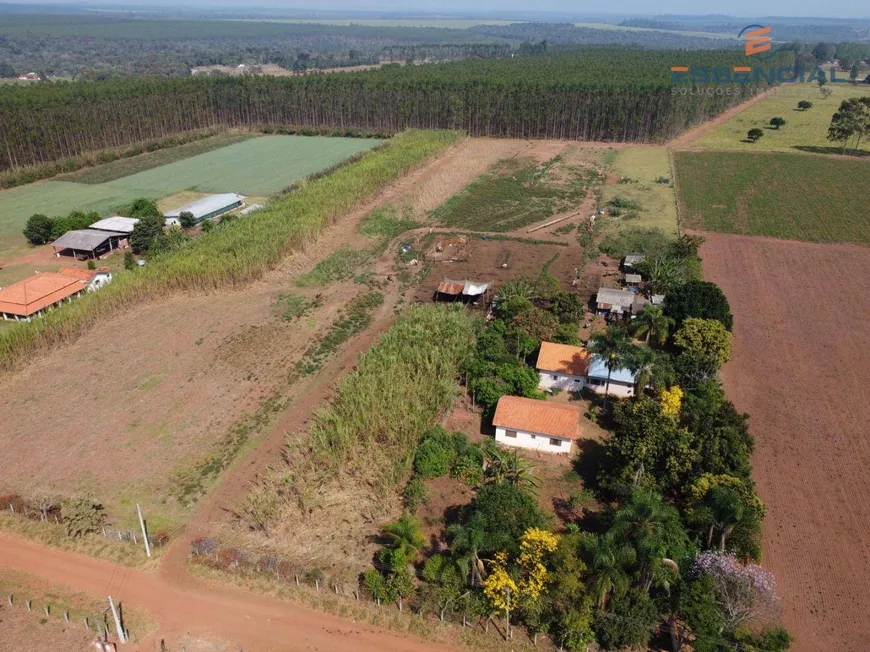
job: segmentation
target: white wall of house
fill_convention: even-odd
[[[509,446],[534,450],[550,453],[562,453],[571,454],[573,447],[573,443],[571,439],[555,438],[548,435],[523,431],[506,429],[502,427],[496,427],[496,434],[495,438],[498,443]]]
[[[629,397],[634,396],[634,384],[628,384],[611,380],[608,392],[608,396],[623,397]],[[601,396],[605,394],[606,380],[594,378],[587,378],[585,386]]]
[[[113,277],[111,272],[99,272],[96,273],[88,286],[88,291],[94,291],[99,289],[103,286],[111,282]]]
[[[579,392],[585,386],[585,377],[563,374],[558,372],[554,372],[539,370],[539,388],[546,390],[559,389]]]

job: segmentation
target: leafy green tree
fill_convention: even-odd
[[[587,344],[587,349],[594,359],[601,360],[608,371],[605,387],[605,405],[609,393],[610,379],[614,370],[628,367],[635,353],[635,347],[629,334],[624,329],[614,326],[610,326],[605,330],[594,334]]]
[[[555,638],[561,645],[570,650],[584,650],[595,638],[591,627],[593,612],[594,597],[587,589],[586,584],[588,569],[583,559],[583,538],[589,536],[578,533],[569,533],[560,537],[559,546],[553,556],[551,581],[548,589],[549,607],[552,614]]]
[[[456,607],[465,589],[464,573],[454,559],[447,555],[437,554],[429,558],[424,565],[422,573],[423,578],[427,583],[423,589],[421,597],[424,604],[437,613],[443,622],[445,612]]]
[[[479,490],[471,504],[466,508],[462,526],[482,533],[480,552],[494,552],[504,550],[513,555],[519,554],[519,543],[522,536],[528,528],[544,528],[547,523],[534,498],[525,490],[511,483],[487,484]]]
[[[445,446],[444,443],[432,438],[427,438],[422,441],[418,447],[414,460],[414,465],[415,471],[423,477],[428,478],[435,478],[443,476],[447,474],[455,457],[455,452],[451,449]]]
[[[742,628],[737,630],[734,635],[734,642],[739,650],[747,652],[783,652],[791,648],[791,644],[794,640],[784,628],[774,628],[766,629],[759,634],[747,628]]]
[[[805,111],[811,108],[812,108],[813,104],[811,101],[806,100],[802,100],[798,102],[798,109],[802,111]]]
[[[615,595],[607,613],[599,613],[596,618],[595,627],[599,640],[604,648],[611,650],[632,648],[646,649],[652,636],[661,622],[661,615],[657,606],[651,599],[648,593],[637,587],[632,587],[624,593]]]
[[[561,324],[556,330],[551,339],[554,342],[574,346],[580,346],[581,342],[578,331],[578,326],[575,324]]]
[[[850,71],[849,77],[852,82],[856,81],[859,75],[859,67],[857,61],[852,64]]]
[[[192,213],[188,211],[182,211],[178,217],[180,226],[185,229],[193,228],[196,224],[196,219]]]
[[[14,68],[7,62],[2,62],[0,65],[0,78],[14,78],[18,76]]]
[[[845,153],[850,140],[854,137],[856,141],[853,151],[857,152],[861,139],[870,133],[870,97],[863,97],[859,98],[850,98],[842,101],[839,108],[831,118],[827,139],[843,143],[843,153]]]
[[[637,268],[645,281],[654,294],[666,294],[685,282],[687,270],[686,261],[682,258],[670,255],[651,257],[638,264]]]
[[[124,268],[129,271],[136,267],[135,259],[131,251],[126,251],[124,255]]]
[[[659,305],[647,304],[639,315],[637,315],[633,323],[634,335],[643,338],[649,346],[651,340],[659,346],[663,346],[667,339],[675,323],[674,319],[666,314],[663,307]]]
[[[730,331],[733,327],[733,316],[730,309],[730,305],[722,290],[714,283],[702,281],[690,281],[666,296],[664,304],[665,313],[674,319],[678,328],[682,326],[684,319],[695,317],[706,319],[718,319]]]
[[[37,245],[43,245],[52,241],[53,227],[53,223],[52,219],[42,214],[34,214],[29,218],[23,231],[25,237],[30,244]]]
[[[534,307],[531,301],[527,297],[520,295],[515,295],[504,298],[496,304],[495,313],[502,319],[509,323],[520,314],[530,310]]]
[[[719,552],[725,552],[727,537],[733,532],[734,528],[742,522],[748,513],[748,509],[739,490],[729,486],[713,486],[702,502],[693,508],[693,521],[708,527],[706,547],[711,548],[714,533],[718,531],[720,535],[719,546]]]
[[[764,131],[759,128],[753,128],[747,131],[747,140],[753,143],[757,142],[761,138],[764,136]]]
[[[781,117],[775,117],[770,120],[770,125],[774,127],[777,130],[782,126],[786,125],[786,120]]]
[[[541,341],[550,341],[559,326],[559,322],[553,314],[538,308],[534,307],[517,315],[510,324],[506,337],[506,342],[518,356],[528,356],[540,347]]]
[[[836,53],[836,45],[832,43],[828,43],[820,42],[813,48],[812,53],[818,63],[824,63],[832,60]]]
[[[584,318],[586,311],[586,306],[579,294],[573,292],[561,291],[554,296],[552,303],[552,311],[558,318],[562,324],[571,324],[575,325]]]
[[[132,233],[130,237],[130,243],[133,253],[140,254],[149,251],[154,245],[158,238],[163,235],[163,219],[153,216],[139,217],[139,221],[135,225]]]
[[[128,210],[129,217],[138,218],[144,218],[151,217],[160,219],[162,225],[163,215],[159,210],[155,202],[146,198],[138,198],[133,201]]]
[[[688,354],[708,358],[716,362],[718,368],[730,360],[731,350],[731,334],[719,320],[690,317],[684,320],[681,327],[674,335],[674,345]]]
[[[714,593],[714,580],[705,574],[698,577],[689,577],[677,586],[671,597],[675,606],[667,617],[673,652],[680,652],[691,638],[694,652],[719,652],[728,646],[723,635],[724,621]]]
[[[604,444],[604,457],[599,473],[599,481],[603,488],[614,491],[626,486],[641,485],[653,487],[668,493],[673,492],[684,484],[694,468],[697,454],[694,448],[694,435],[686,429],[679,427],[675,418],[665,414],[659,402],[645,396],[635,401],[618,403],[613,410],[616,427],[613,434]]]

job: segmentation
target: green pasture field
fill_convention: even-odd
[[[93,184],[51,180],[0,191],[0,260],[26,252],[28,247],[21,232],[29,216],[35,213],[42,213],[52,216],[66,214],[73,210],[94,211],[106,215],[137,197],[158,199],[186,189],[211,193],[234,192],[250,196],[274,195],[297,180],[329,167],[353,155],[371,149],[384,141],[370,139],[289,136],[262,136],[105,183]]]
[[[750,151],[769,151],[792,152],[797,151],[840,154],[842,150],[841,144],[827,140],[828,127],[833,116],[843,99],[870,94],[870,88],[848,84],[829,84],[824,87],[832,91],[827,98],[823,98],[817,84],[786,84],[779,87],[775,93],[753,105],[721,124],[715,127],[690,144],[692,148]],[[755,144],[746,141],[747,131],[756,127],[764,130],[764,136]],[[786,125],[777,130],[770,127],[769,122],[772,117],[783,117],[786,121]],[[813,102],[813,107],[805,111],[797,110],[797,103],[802,100]],[[870,143],[862,143],[859,151],[864,155],[870,155]],[[837,74],[845,79],[847,74],[841,72]]]
[[[226,147],[256,137],[253,133],[229,131],[211,137],[177,146],[162,149],[115,161],[90,168],[85,168],[56,178],[57,180],[91,184],[101,184],[192,157]]]
[[[614,151],[615,155],[610,172],[631,181],[627,183],[609,183],[605,185],[602,194],[602,204],[606,207],[609,202],[617,198],[630,200],[639,206],[636,217],[626,219],[611,217],[602,218],[598,232],[603,234],[623,228],[658,228],[668,234],[676,234],[678,230],[677,219],[676,201],[671,174],[668,150],[663,147],[631,147]],[[657,183],[658,178],[667,178],[669,183]]]
[[[690,37],[695,37],[737,41],[739,40],[735,34],[731,34],[719,32],[692,31],[678,30],[662,29],[628,26],[604,23],[574,23],[574,26],[594,29],[618,31],[657,32],[663,32]]]
[[[726,152],[676,152],[675,159],[683,223],[686,227],[718,232],[757,235],[824,243],[853,243],[870,244],[870,188],[866,182],[870,177],[870,161],[776,153],[749,154]]]
[[[530,159],[508,159],[500,161],[491,167],[489,171],[434,211],[432,215],[435,222],[444,226],[463,228],[478,231],[507,232],[522,228],[577,206],[586,196],[588,188],[600,178],[596,168],[566,164],[560,155],[542,164]]]

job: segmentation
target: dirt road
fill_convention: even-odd
[[[257,595],[229,587],[218,587],[195,580],[187,582],[184,589],[173,587],[160,577],[132,570],[119,571],[114,564],[58,550],[0,533],[0,565],[33,574],[51,582],[67,585],[77,591],[100,595],[109,590],[121,591],[112,598],[144,608],[160,626],[159,637],[171,641],[186,632],[244,642],[245,648],[258,651],[347,650],[379,652],[418,650],[442,650],[446,648],[376,630],[368,625],[345,620],[292,603]],[[128,649],[145,652],[159,649],[159,640],[156,636]]]

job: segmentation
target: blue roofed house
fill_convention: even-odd
[[[561,389],[578,392],[585,387],[603,396],[607,384],[608,372],[604,361],[591,355],[582,347],[566,345],[549,342],[542,342],[536,366],[539,376],[539,389],[548,390]],[[613,369],[610,380],[608,395],[619,397],[629,397],[634,395],[636,374],[627,368]]]
[[[634,395],[635,390],[636,374],[627,368],[619,368],[613,370],[610,376],[608,395],[620,397],[630,397]],[[608,378],[608,370],[604,361],[595,357],[591,357],[586,379],[586,386],[599,394],[604,394]]]

